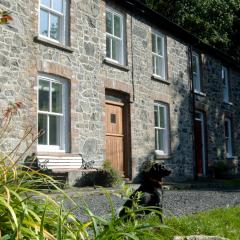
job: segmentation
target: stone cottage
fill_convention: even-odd
[[[139,166],[145,159],[154,159],[163,160],[173,171],[172,177],[179,180],[192,179],[198,176],[208,176],[213,165],[221,161],[226,161],[234,174],[238,173],[238,156],[240,156],[240,74],[240,66],[225,54],[209,46],[136,0],[18,0],[12,1],[0,0],[0,8],[11,12],[13,19],[7,26],[0,26],[0,105],[2,110],[10,102],[22,101],[24,105],[20,115],[15,118],[14,132],[1,145],[2,150],[7,151],[17,143],[27,125],[31,125],[35,133],[41,130],[45,131],[33,146],[32,151],[41,159],[54,159],[59,161],[57,167],[61,167],[61,161],[69,161],[69,170],[81,152],[86,161],[94,161],[96,167],[101,166],[104,160],[109,160],[115,168],[123,172],[125,177],[132,179],[136,174]]]

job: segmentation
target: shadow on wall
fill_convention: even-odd
[[[221,162],[225,162],[227,166],[227,170],[225,176],[234,175],[239,175],[239,170],[240,166],[236,157],[231,159],[226,159],[226,144],[224,124],[224,119],[227,117],[231,118],[234,126],[236,130],[240,128],[236,118],[233,113],[236,112],[238,117],[240,114],[240,110],[232,108],[234,105],[223,103],[223,94],[224,86],[222,80],[222,65],[210,57],[205,56],[202,66],[202,91],[206,94],[192,96],[191,89],[191,85],[187,78],[189,78],[190,66],[186,72],[179,71],[173,74],[170,87],[171,91],[170,114],[170,127],[171,153],[168,159],[162,160],[167,167],[172,170],[172,175],[168,179],[177,181],[192,180],[197,177],[197,166],[195,153],[202,146],[197,146],[194,142],[194,112],[199,111],[203,113],[204,119],[204,126],[203,130],[204,134],[205,150],[205,159],[206,177],[216,177],[213,170],[215,166],[218,166]],[[233,84],[230,94],[233,103],[240,100],[239,91],[237,95]],[[144,161],[155,159],[153,152],[137,160],[140,166]],[[240,137],[240,130],[235,135],[233,131],[235,138],[235,144]],[[235,150],[235,156],[239,153],[236,145]],[[138,180],[138,175],[135,179],[136,183]],[[240,78],[237,80],[240,82]],[[193,106],[193,100],[195,103]]]
[[[193,161],[192,144],[193,131],[192,98],[190,92],[190,87],[186,75],[188,75],[188,72],[180,72],[176,73],[171,81],[170,89],[171,101],[169,105],[170,119],[170,137],[171,141],[170,148],[170,155],[165,159],[159,160],[168,168],[172,171],[172,175],[166,179],[178,181],[183,181],[187,179],[193,179],[195,171],[195,162]],[[138,169],[140,170],[141,166],[144,161],[151,160],[155,160],[155,155],[153,151],[146,156],[138,159]],[[134,180],[137,183],[139,180],[139,176],[138,174]]]

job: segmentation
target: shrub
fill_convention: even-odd
[[[93,186],[112,187],[118,185],[119,185],[123,182],[121,173],[118,171],[112,168],[111,163],[108,161],[104,161],[103,166],[103,168],[95,172],[85,173],[78,179],[75,185],[75,186],[80,187]]]
[[[216,177],[214,178],[226,178],[227,176],[228,170],[228,166],[226,161],[217,161],[219,162],[215,162],[212,168],[214,176]]]

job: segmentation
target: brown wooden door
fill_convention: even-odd
[[[106,160],[110,161],[113,167],[114,168],[122,172],[124,172],[124,126],[123,128],[124,104],[115,102],[117,103],[106,102],[105,125],[106,123]]]
[[[196,155],[197,173],[198,176],[202,176],[203,174],[203,147],[202,130],[202,125],[201,121],[195,120],[195,143]]]

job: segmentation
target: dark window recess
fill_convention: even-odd
[[[116,124],[116,114],[111,114],[111,123]]]

